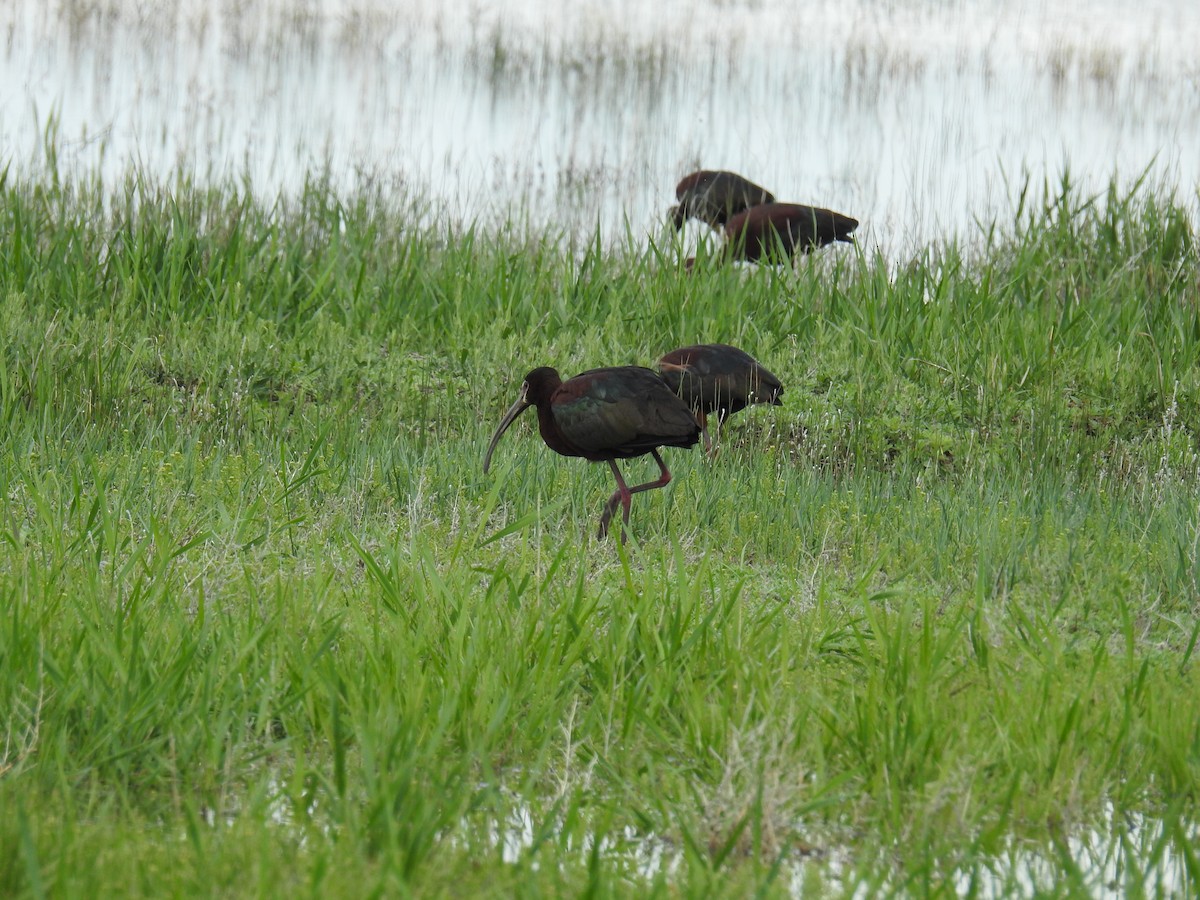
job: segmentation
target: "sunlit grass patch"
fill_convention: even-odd
[[[934,245],[901,265],[866,251],[788,267],[680,269],[671,246],[576,244],[530,230],[426,227],[383,191],[345,197],[315,177],[302,197],[268,202],[241,188],[9,181],[0,195],[0,426],[0,753],[0,882],[9,893],[320,892],[780,893],[795,889],[1005,892],[1096,885],[1095,847],[1120,856],[1119,885],[1196,884],[1198,537],[1196,242],[1187,203],[1148,185],[1085,198],[1069,181],[1018,194],[1013,214],[971,245]],[[748,409],[725,423],[718,456],[668,449],[673,483],[635,500],[627,545],[594,538],[595,519],[612,483],[606,468],[552,454],[528,421],[515,426],[490,476],[480,471],[487,438],[529,368],[653,363],[665,350],[701,340],[743,345],[785,382],[784,406]]]

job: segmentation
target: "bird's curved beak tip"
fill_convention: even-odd
[[[484,457],[483,469],[484,475],[489,472],[492,455],[501,437],[516,418],[527,408],[531,405],[526,398],[526,393],[523,389],[520,397],[506,413],[491,438]]]

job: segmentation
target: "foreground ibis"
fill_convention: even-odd
[[[484,473],[488,471],[492,455],[501,436],[527,407],[536,407],[541,438],[550,449],[562,455],[581,457],[593,462],[608,461],[618,487],[606,504],[599,528],[600,538],[607,534],[609,523],[619,501],[623,507],[623,522],[628,524],[632,494],[668,485],[671,475],[658,450],[663,446],[690,447],[698,443],[700,428],[690,409],[653,370],[635,366],[591,369],[564,381],[553,367],[536,368],[525,377],[518,397],[493,434],[484,458]],[[651,454],[660,467],[659,479],[628,488],[615,461],[644,455]]]
[[[717,230],[723,227],[730,218],[755,205],[773,202],[775,198],[769,191],[733,172],[701,170],[686,175],[676,186],[677,206],[672,207],[669,212],[672,222],[678,230],[690,216],[698,218]]]
[[[713,451],[707,425],[707,416],[714,412],[720,425],[727,417],[753,403],[780,405],[783,388],[779,379],[745,351],[731,345],[718,343],[697,345],[676,349],[662,356],[658,363],[661,376],[666,383],[693,411],[700,425],[706,450]]]
[[[856,219],[830,210],[798,204],[770,202],[751,207],[730,218],[725,225],[726,244],[724,250],[725,254],[734,258],[753,262],[774,257],[781,250],[788,257],[806,253],[836,241],[854,243],[853,233],[859,223]]]

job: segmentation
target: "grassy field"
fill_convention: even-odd
[[[1200,520],[1200,284],[1190,198],[1142,187],[1131,196],[1080,197],[1067,183],[1029,192],[969,251],[941,245],[899,267],[850,251],[785,270],[705,267],[687,276],[672,245],[564,249],[552,236],[410,228],[410,210],[378,196],[337,197],[317,183],[296,200],[257,200],[240,189],[8,178],[0,190],[0,821],[0,894],[11,896],[719,895],[963,894],[1192,893],[1200,883],[1196,807],[1200,792]],[[642,363],[679,344],[720,340],[746,347],[785,381],[784,407],[751,409],[728,422],[719,457],[668,449],[673,484],[635,497],[628,545],[593,536],[611,473],[549,452],[526,415],[499,446],[491,476],[481,473],[483,447],[529,368]],[[655,474],[646,458],[626,465],[632,479]]]

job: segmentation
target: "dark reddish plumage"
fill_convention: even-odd
[[[718,229],[725,225],[728,220],[737,214],[755,205],[772,202],[775,198],[769,191],[733,172],[702,170],[685,176],[676,187],[677,206],[672,207],[670,212],[671,219],[676,228],[681,228],[689,217],[697,218]]]
[[[712,450],[707,425],[707,415],[715,413],[720,424],[726,417],[753,403],[781,405],[782,385],[778,378],[745,351],[727,344],[702,344],[676,349],[662,356],[658,364],[661,376],[667,384],[693,411],[701,427],[706,448]]]
[[[827,209],[788,203],[765,203],[748,209],[730,218],[725,226],[726,242],[724,253],[732,258],[753,261],[775,258],[780,251],[788,258],[798,253],[805,254],[812,250],[836,241],[853,242],[852,233],[859,224],[856,219]]]
[[[666,485],[672,478],[657,449],[664,446],[690,447],[698,443],[700,428],[686,404],[672,392],[653,370],[629,366],[592,369],[562,382],[557,370],[545,366],[531,371],[524,380],[517,402],[508,410],[491,438],[484,460],[485,474],[499,439],[521,412],[533,405],[537,410],[540,434],[548,447],[561,455],[582,457],[594,462],[608,461],[619,489],[609,498],[600,522],[600,536],[605,534],[618,501],[623,507],[623,522],[628,523],[632,494]],[[660,467],[660,479],[627,488],[615,460],[651,454]]]

